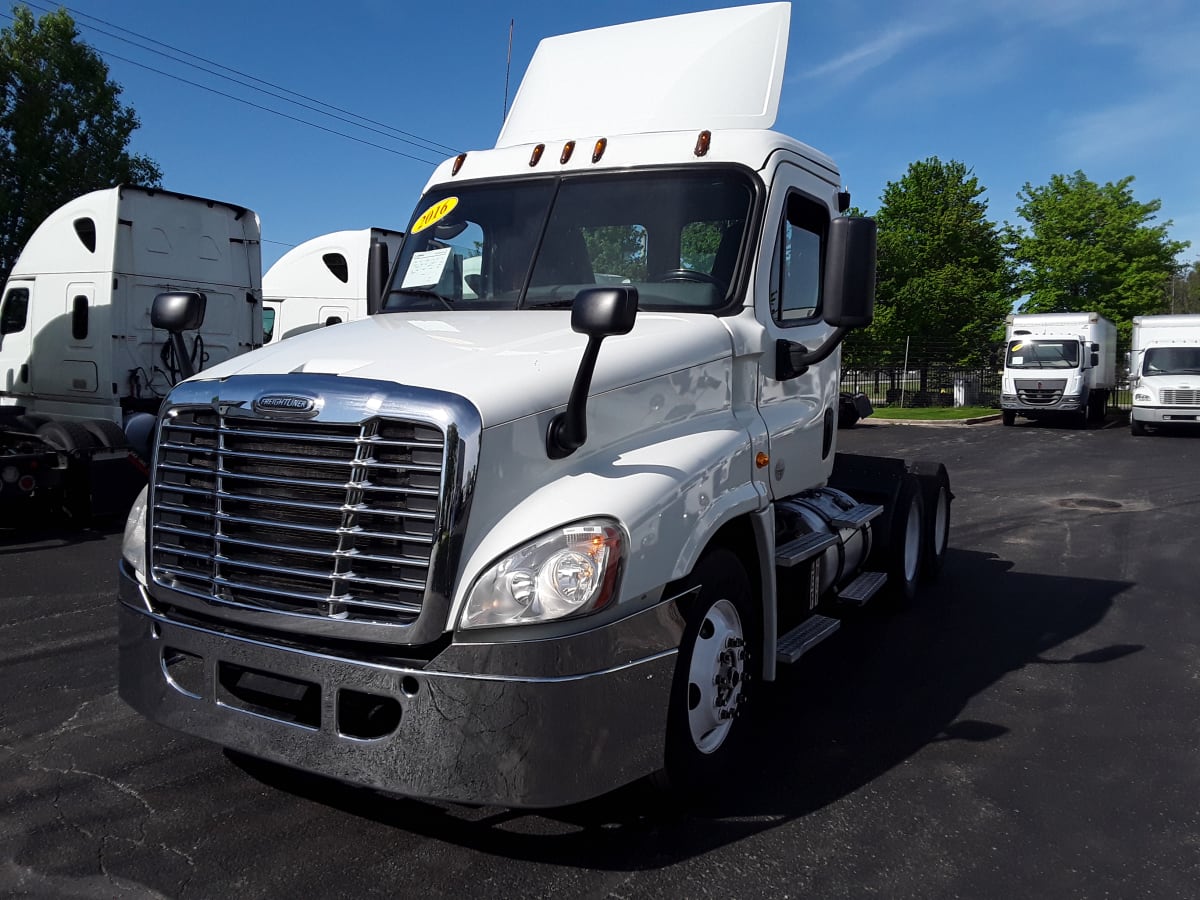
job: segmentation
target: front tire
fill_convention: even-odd
[[[1133,418],[1132,414],[1131,414],[1129,423],[1131,436],[1143,436],[1147,434],[1146,426],[1141,422]]]
[[[1016,417],[1016,412],[1013,410],[1002,410],[1002,424],[1005,426],[1011,426],[1015,425]]]
[[[729,549],[719,547],[703,555],[684,585],[700,589],[682,611],[686,621],[672,687],[666,737],[664,783],[673,792],[682,796],[696,792],[708,796],[729,777],[746,735],[745,706],[752,692],[758,667],[759,617],[752,601],[751,583],[741,559]]]

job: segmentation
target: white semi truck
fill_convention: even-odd
[[[774,3],[640,22],[543,40],[493,149],[463,153],[437,167],[414,210],[375,316],[297,336],[210,370],[175,387],[161,410],[151,482],[128,519],[119,574],[120,696],[149,719],[256,757],[405,795],[535,808],[576,802],[656,772],[681,789],[705,790],[729,772],[749,734],[743,719],[760,684],[837,629],[844,611],[883,591],[902,606],[946,559],[952,493],[944,465],[836,453],[840,341],[873,318],[875,222],[838,215],[850,206],[832,159],[772,128],[782,83],[790,4]],[[637,93],[628,91],[630,60],[641,60]]]
[[[1008,317],[1006,325],[1006,347],[1001,396],[1002,421],[1005,426],[1014,425],[1018,415],[1030,418],[1067,415],[1085,423],[1095,424],[1103,421],[1109,396],[1115,385],[1116,328],[1112,322],[1094,312],[1074,313],[1014,314]]]
[[[313,238],[289,250],[264,273],[262,280],[264,328],[264,343],[270,343],[317,328],[357,320],[373,312],[367,308],[370,246],[377,242],[385,243],[393,259],[403,237],[401,232],[380,228],[369,228],[334,232]]]
[[[160,190],[124,186],[85,194],[58,208],[34,231],[12,269],[0,300],[0,446],[17,477],[5,479],[2,495],[6,513],[55,493],[77,515],[125,513],[144,480],[155,418],[164,395],[185,376],[261,345],[261,269],[259,221],[255,213],[241,206]],[[198,294],[186,335],[168,332],[152,321],[151,308],[156,294],[180,290]],[[16,462],[31,453],[42,461]]]
[[[1200,315],[1135,316],[1133,323],[1130,365],[1132,400],[1130,432],[1139,436],[1147,433],[1147,425],[1200,425]]]

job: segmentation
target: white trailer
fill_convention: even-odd
[[[1130,430],[1133,435],[1147,434],[1147,425],[1200,425],[1200,315],[1135,316],[1133,323],[1130,369],[1132,396]]]
[[[1034,418],[1067,414],[1086,423],[1103,422],[1108,398],[1115,385],[1116,328],[1112,322],[1094,312],[1075,313],[1011,314],[1006,321],[1006,343],[1001,402],[1003,425],[1014,425],[1018,415]]]
[[[836,631],[846,610],[882,595],[903,606],[946,560],[952,494],[944,465],[836,453],[841,341],[872,320],[876,223],[840,215],[851,206],[832,159],[773,128],[782,83],[791,5],[775,3],[665,18],[547,39],[540,43],[495,147],[461,154],[437,167],[415,207],[376,315],[287,339],[178,384],[162,406],[151,482],[129,516],[119,573],[120,696],[149,719],[261,758],[408,795],[531,807],[573,803],[658,771],[680,789],[703,793],[737,773],[752,733],[742,721],[760,684]]]
[[[161,190],[123,186],[86,194],[57,209],[34,231],[10,273],[0,304],[0,415],[7,432],[21,435],[24,445],[37,436],[63,454],[77,512],[126,511],[144,476],[154,418],[163,397],[181,378],[261,345],[261,288],[260,226],[256,214],[244,207]],[[206,299],[202,322],[180,345],[150,321],[154,296],[171,291],[198,291]]]
[[[271,343],[321,327],[357,320],[367,315],[368,260],[372,243],[382,243],[388,248],[388,258],[394,259],[403,237],[403,232],[380,228],[333,232],[313,238],[291,249],[272,265],[262,277],[264,343]]]

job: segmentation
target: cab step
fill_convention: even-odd
[[[779,639],[776,650],[778,662],[791,664],[795,662],[806,652],[840,628],[840,620],[818,614],[814,614]]]
[[[887,574],[882,572],[862,572],[850,583],[838,591],[838,600],[842,603],[857,606],[862,606],[882,588],[887,580]]]
[[[871,521],[883,512],[883,505],[860,503],[831,519],[831,525],[838,528],[856,528]]]
[[[777,548],[775,562],[778,567],[789,568],[811,559],[837,543],[838,539],[837,535],[830,532],[815,532],[808,534],[802,535]]]

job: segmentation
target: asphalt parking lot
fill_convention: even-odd
[[[839,435],[842,450],[944,460],[954,488],[952,546],[942,578],[904,615],[857,610],[835,636],[786,671],[756,709],[759,753],[736,789],[705,810],[682,813],[639,784],[579,807],[534,813],[403,800],[238,762],[211,746],[137,718],[115,695],[115,568],[120,528],[0,535],[0,894],[56,897],[515,896],[544,897],[1196,897],[1200,880],[1200,434],[1133,438],[1123,426],[1088,431],[1035,424],[925,427],[867,422]]]

